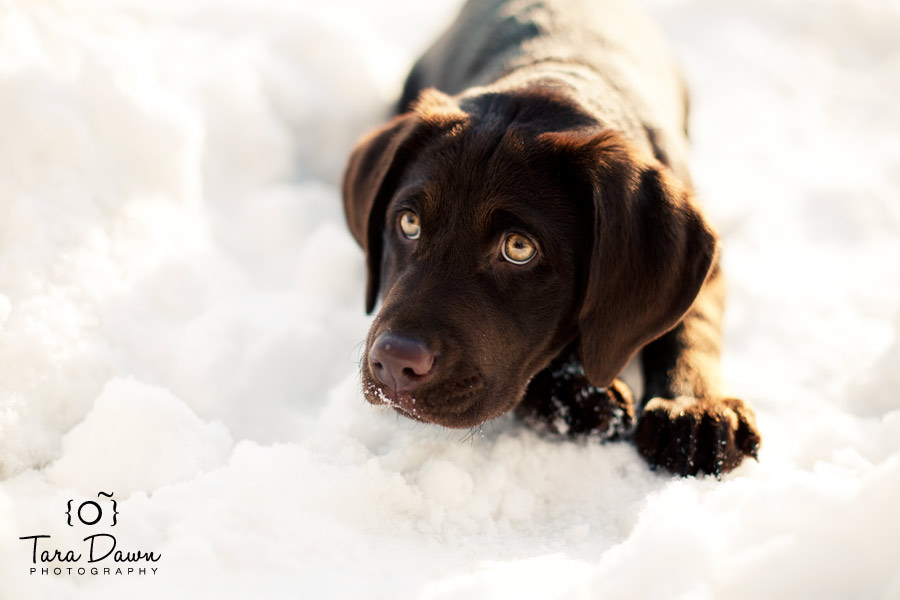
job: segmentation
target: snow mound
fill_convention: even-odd
[[[115,379],[107,384],[84,419],[63,437],[61,458],[45,470],[50,482],[89,493],[93,490],[111,488],[126,496],[136,491],[151,492],[163,486],[189,480],[204,472],[223,465],[228,459],[233,444],[228,431],[221,423],[207,423],[200,420],[184,403],[167,391],[132,380]]]

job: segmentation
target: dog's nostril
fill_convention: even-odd
[[[422,372],[417,372],[412,368],[408,367],[404,367],[401,373],[411,380],[412,380],[418,377],[424,376],[428,371]]]

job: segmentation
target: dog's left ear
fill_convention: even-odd
[[[345,213],[350,231],[366,253],[368,276],[366,299],[366,311],[370,313],[375,306],[380,284],[382,234],[386,209],[406,165],[427,140],[466,118],[466,114],[448,96],[434,89],[425,89],[414,104],[412,111],[396,117],[389,123],[361,139],[353,150],[344,174],[342,188]]]
[[[581,359],[588,379],[596,386],[608,386],[641,347],[674,327],[684,316],[695,299],[711,268],[717,249],[717,237],[695,202],[692,194],[658,161],[640,156],[619,134],[608,130],[591,135],[559,134],[553,144],[575,159],[576,165],[587,182],[583,193],[590,193],[594,235],[583,303],[579,318]]]

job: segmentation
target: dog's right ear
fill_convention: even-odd
[[[370,313],[375,305],[380,285],[382,238],[386,209],[396,189],[401,175],[411,159],[430,138],[465,120],[467,116],[451,98],[434,89],[425,89],[414,104],[412,111],[396,117],[389,123],[360,140],[351,154],[342,185],[345,213],[350,231],[366,253],[368,276],[366,299],[366,311]]]
[[[344,175],[342,188],[345,214],[350,231],[366,253],[368,276],[366,299],[366,310],[369,314],[374,308],[378,293],[381,261],[381,231],[384,225],[384,215],[386,207],[395,188],[399,173],[404,162],[402,148],[416,128],[416,117],[412,112],[394,118],[391,122],[360,140],[351,155]]]

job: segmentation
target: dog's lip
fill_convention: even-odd
[[[369,403],[388,406],[405,417],[418,421],[450,427],[468,427],[479,424],[485,419],[477,419],[476,410],[480,403],[480,395],[486,392],[483,385],[479,385],[460,394],[441,396],[439,407],[435,407],[413,393],[401,392],[392,394],[384,388],[373,383],[364,387],[366,391],[364,395]]]

